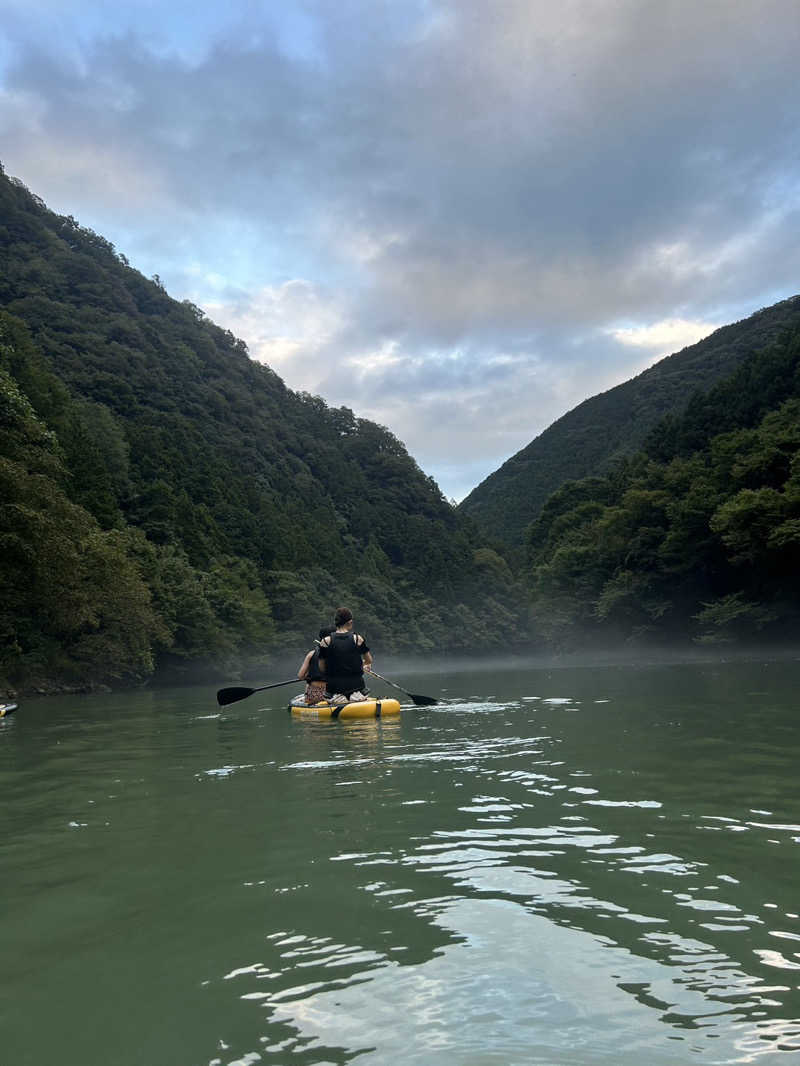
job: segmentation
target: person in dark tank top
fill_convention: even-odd
[[[320,628],[318,638],[315,642],[315,646],[305,657],[298,673],[298,679],[306,680],[305,703],[309,707],[326,700],[326,676],[320,671],[319,656],[320,642],[335,631],[335,626],[327,625]]]
[[[326,678],[326,691],[329,696],[342,696],[354,702],[366,699],[367,690],[364,678],[364,670],[369,670],[372,663],[372,655],[363,637],[353,631],[353,617],[349,608],[339,607],[335,614],[336,631],[320,641],[319,656],[320,671]]]

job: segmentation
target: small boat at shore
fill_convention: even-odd
[[[0,718],[6,717],[12,713],[17,710],[18,704],[14,703],[0,703]]]
[[[401,708],[399,701],[393,698],[379,700],[366,700],[352,703],[340,704],[324,702],[312,705],[299,702],[290,703],[288,709],[293,716],[305,718],[320,719],[358,719],[377,718],[399,715]]]

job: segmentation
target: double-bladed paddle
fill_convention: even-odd
[[[220,706],[225,706],[246,698],[255,693],[266,690],[291,684],[299,685],[303,683],[298,679],[294,678],[286,681],[256,688],[240,687],[230,687],[221,689],[217,693],[217,701]]]
[[[242,700],[257,692],[263,691],[291,684],[301,684],[297,677],[286,681],[256,688],[240,687],[230,687],[222,689],[217,692],[217,701],[220,706],[225,706]],[[416,706],[431,706],[437,703],[436,699],[428,696],[411,693],[400,686],[379,674],[372,669],[369,673],[402,692],[412,700]]]
[[[367,677],[369,673],[402,692],[412,700],[415,705],[420,706],[429,706],[437,704],[437,700],[431,697],[422,695],[415,694],[408,692],[395,683],[384,677],[373,670],[368,670]]]

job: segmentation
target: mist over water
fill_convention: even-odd
[[[285,711],[289,687],[220,710],[208,688],[26,702],[0,729],[0,762],[8,819],[0,850],[7,906],[0,919],[5,965],[0,980],[0,1028],[14,1064],[183,1064],[326,1063],[590,1064],[770,1063],[800,1052],[800,899],[796,893],[800,828],[796,781],[800,736],[796,706],[800,663],[761,661],[523,666],[518,662],[402,673],[379,662],[376,668],[407,688],[441,700],[434,708],[406,708],[399,720],[332,722],[294,721]]]
[[[638,646],[624,643],[607,647],[594,646],[570,651],[556,652],[532,647],[529,653],[470,657],[454,657],[446,656],[421,658],[390,656],[376,661],[376,669],[387,672],[453,677],[463,674],[478,673],[488,675],[508,671],[522,676],[532,671],[538,676],[547,671],[578,671],[608,667],[628,669],[649,668],[664,666],[703,666],[712,667],[743,663],[761,664],[800,663],[798,641],[788,644],[763,646],[681,644],[657,646]]]

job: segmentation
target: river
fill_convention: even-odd
[[[297,721],[285,712],[287,688],[262,693],[219,711],[211,687],[29,700],[0,725],[0,780],[3,794],[0,1027],[3,1062],[19,1066],[254,1066],[258,1063],[459,1066],[772,1063],[800,1053],[800,713],[800,662],[759,660],[665,665],[512,667],[387,675],[441,703],[376,722]]]

